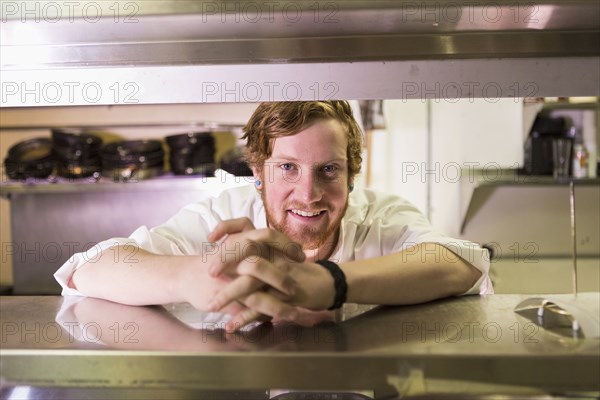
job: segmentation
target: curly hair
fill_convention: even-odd
[[[295,101],[293,102],[273,102],[261,103],[257,108],[243,129],[244,133],[243,139],[247,139],[246,160],[250,166],[261,170],[266,159],[271,156],[273,147],[273,139],[293,135],[307,128],[316,121],[333,119],[341,123],[346,130],[348,142],[347,153],[349,180],[361,171],[362,155],[362,132],[353,116],[352,110],[347,101]]]

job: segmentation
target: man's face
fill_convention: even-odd
[[[304,250],[325,249],[332,248],[342,219],[346,210],[348,198],[348,183],[347,137],[341,124],[334,120],[322,120],[314,123],[306,129],[294,135],[274,139],[272,156],[265,161],[261,178],[261,189],[269,226],[282,232],[298,243],[302,244]]]

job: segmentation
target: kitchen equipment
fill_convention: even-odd
[[[567,120],[563,117],[556,117],[556,118],[540,115],[538,115],[535,120],[525,144],[524,165],[524,173],[530,175],[552,175],[554,170],[553,153],[553,140],[563,138],[572,142],[572,140],[567,129]]]
[[[553,173],[553,177],[556,179],[561,179],[569,177],[571,155],[572,140],[564,137],[559,137],[552,140],[552,151]]]
[[[115,181],[129,181],[135,179],[147,179],[159,175],[163,172],[164,160],[164,152],[161,141],[155,140],[128,140],[110,143],[104,146],[100,151],[102,162],[102,176],[110,177]]]
[[[165,137],[170,149],[170,165],[172,172],[176,175],[193,175],[214,176],[215,167],[215,140],[211,133],[207,131],[199,131],[173,135]]]
[[[57,175],[68,178],[82,178],[96,175],[100,175],[102,168],[100,153],[100,149],[102,145],[102,139],[95,135],[84,133],[79,130],[55,129],[52,132],[52,149],[56,162]]]
[[[36,138],[23,141],[16,144],[10,148],[4,161],[6,172],[10,179],[23,180],[30,178],[47,178],[53,172],[54,166],[54,158],[52,152],[52,144],[49,138]]]

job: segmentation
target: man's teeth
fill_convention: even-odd
[[[313,217],[318,215],[322,212],[312,212],[297,210],[291,210],[293,213],[304,217]]]

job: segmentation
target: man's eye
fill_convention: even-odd
[[[334,173],[338,170],[337,166],[333,165],[327,165],[323,167],[323,171],[328,174],[330,174]]]
[[[340,170],[338,166],[336,165],[326,165],[322,167],[320,174],[324,180],[332,181],[336,180],[339,176]]]

